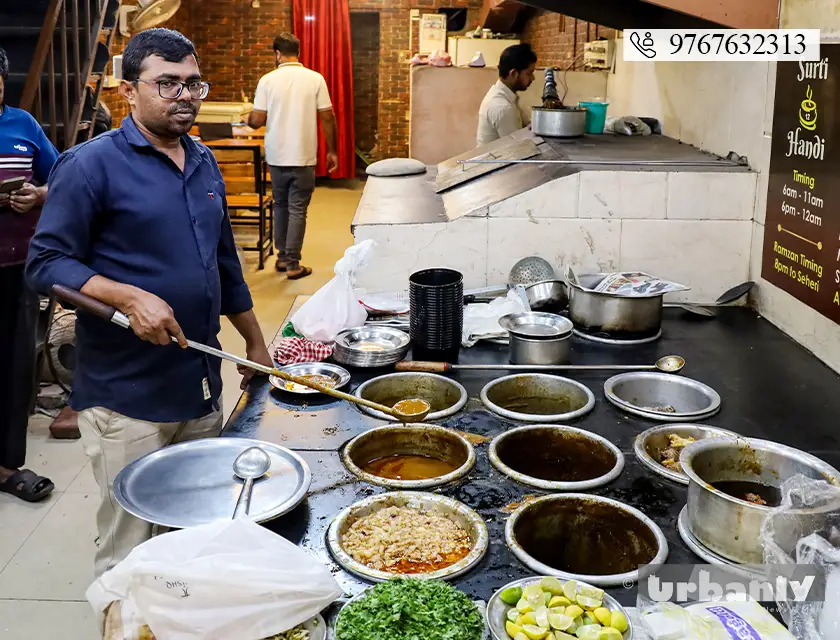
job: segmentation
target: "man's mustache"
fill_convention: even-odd
[[[189,103],[185,103],[187,104],[172,107],[169,111],[171,115],[183,113],[188,113],[193,115],[197,115],[197,107]]]

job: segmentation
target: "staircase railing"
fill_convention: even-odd
[[[91,127],[89,122],[82,123],[82,111],[95,102],[88,86],[95,57],[102,47],[107,57],[107,48],[98,41],[108,0],[50,0],[21,99],[21,107],[33,114],[44,127],[53,143],[62,150],[75,144],[81,130]]]

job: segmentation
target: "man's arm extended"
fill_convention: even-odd
[[[323,132],[325,138],[327,149],[327,171],[331,173],[338,168],[337,143],[337,125],[335,113],[332,108],[324,110],[320,110],[319,115]]]

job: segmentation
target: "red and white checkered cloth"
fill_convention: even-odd
[[[291,338],[282,338],[276,344],[273,356],[275,361],[281,365],[285,365],[310,362],[319,362],[327,359],[333,353],[333,347],[332,345],[297,337]]]

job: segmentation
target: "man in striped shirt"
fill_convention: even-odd
[[[0,490],[31,502],[44,499],[55,487],[49,479],[22,468],[25,462],[27,423],[35,385],[36,333],[40,299],[25,283],[24,270],[29,244],[46,197],[48,176],[58,156],[56,149],[46,137],[38,122],[27,112],[4,104],[5,83],[9,73],[9,64],[5,51],[0,48],[0,364],[0,486]],[[2,182],[22,178],[25,182],[12,190]]]

